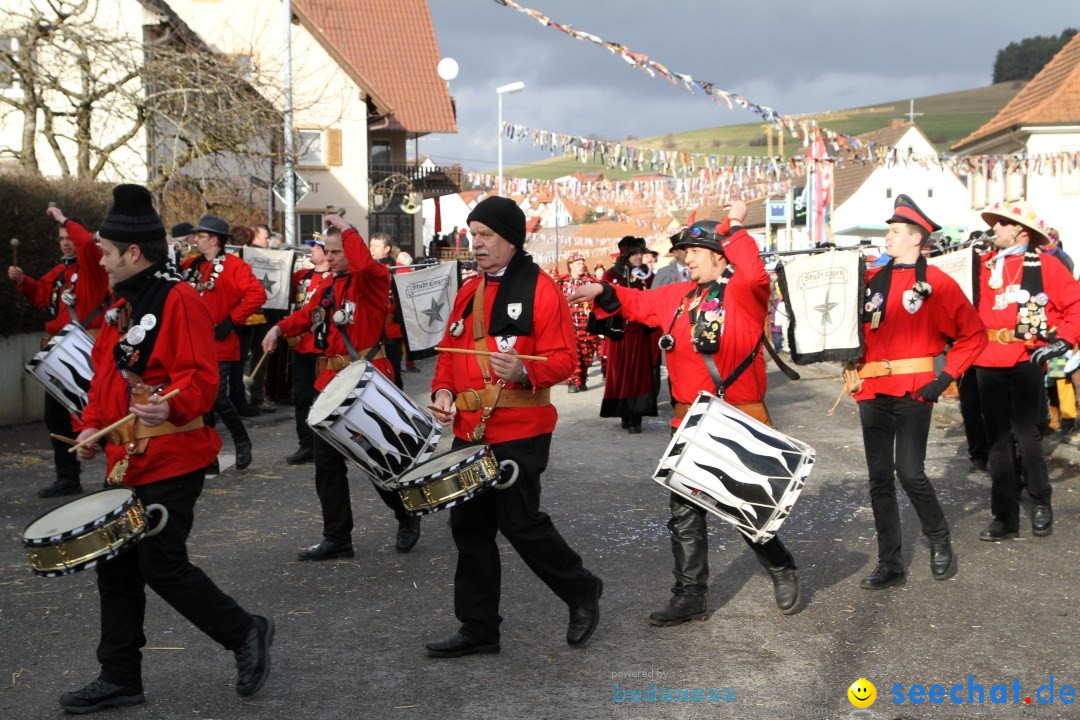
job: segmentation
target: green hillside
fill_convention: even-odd
[[[1023,82],[1008,82],[969,90],[915,98],[916,123],[939,150],[945,150],[992,118],[1023,86]],[[635,146],[733,156],[764,155],[768,153],[765,125],[760,122],[702,129],[654,137],[624,140]],[[798,119],[815,119],[821,126],[843,133],[858,134],[887,127],[892,120],[906,120],[910,101],[903,99],[865,107],[803,116]],[[503,170],[506,176],[550,179],[573,173],[602,170],[609,178],[628,179],[638,171],[624,172],[606,169],[598,164],[577,162],[569,158],[560,156]],[[783,148],[785,157],[801,150],[799,141],[785,135]],[[779,154],[779,148],[774,144],[773,155]],[[773,143],[778,142],[774,132]]]

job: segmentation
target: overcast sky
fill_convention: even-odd
[[[1030,0],[1026,3],[989,0],[909,0],[899,3],[858,0],[774,1],[682,0],[518,0],[559,22],[623,45],[668,67],[789,115],[869,105],[880,102],[989,85],[996,52],[1010,42],[1034,35],[1057,35],[1067,27],[1080,27],[1080,4],[1075,0]],[[540,129],[619,140],[757,120],[748,110],[721,108],[699,91],[694,94],[637,70],[605,49],[541,25],[527,15],[489,0],[429,0],[441,55],[459,62],[459,76],[449,84],[458,108],[458,135],[428,135],[420,139],[420,152],[473,169],[496,168],[497,85],[524,81],[525,91],[504,96],[504,120]],[[548,157],[528,143],[503,142],[505,166]]]

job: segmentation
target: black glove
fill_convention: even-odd
[[[1030,357],[1030,362],[1037,365],[1041,365],[1052,359],[1064,356],[1071,348],[1070,344],[1064,340],[1059,338],[1052,341],[1048,344],[1032,351]]]
[[[943,371],[932,381],[917,390],[914,396],[914,399],[932,403],[936,402],[944,391],[955,380],[952,376]]]
[[[230,318],[227,318],[215,327],[214,334],[216,341],[223,341],[234,329],[234,324]]]

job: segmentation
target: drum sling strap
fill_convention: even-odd
[[[502,380],[496,380],[492,373],[489,358],[487,354],[478,354],[476,358],[484,378],[485,386],[483,390],[469,389],[459,394],[455,399],[455,403],[459,409],[481,410],[481,418],[471,435],[472,441],[479,442],[483,437],[487,422],[496,407],[536,407],[550,404],[549,390],[545,388],[534,393],[526,390],[506,389]],[[475,350],[488,353],[487,329],[484,319],[484,296],[486,285],[486,276],[480,281],[472,302],[473,336]]]
[[[327,356],[318,359],[323,369],[318,369],[320,365],[317,365],[317,372],[321,373],[326,370],[340,371],[353,362],[358,362],[361,358],[370,363],[377,358],[387,357],[383,351],[383,344],[385,333],[381,334],[378,340],[369,348],[358,352],[347,331],[347,324],[338,325],[334,324],[340,334],[348,354],[349,359],[346,363],[344,356]],[[333,297],[333,288],[331,284],[331,309],[339,307]],[[345,286],[345,292],[347,293],[351,276]]]

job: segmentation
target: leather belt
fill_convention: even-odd
[[[1002,344],[1023,343],[1030,348],[1035,346],[1034,341],[1024,339],[1016,336],[1015,328],[986,328],[988,339],[992,342],[996,342]]]
[[[843,377],[845,381],[845,390],[850,396],[862,391],[862,379],[929,372],[934,372],[934,356],[925,357],[875,361],[856,365],[850,362],[843,368]]]
[[[875,361],[856,365],[856,369],[859,377],[864,379],[896,375],[911,374],[934,371],[934,357],[925,357]]]
[[[475,411],[490,407],[490,397],[497,397],[493,408],[538,407],[550,405],[550,388],[543,388],[536,391],[517,389],[503,389],[498,393],[500,386],[496,384],[490,384],[483,390],[469,389],[458,394],[455,399],[455,406],[461,411]]]
[[[341,371],[353,362],[349,355],[336,355],[334,356],[323,356],[318,358],[316,362],[316,373],[320,374],[328,370],[335,371]],[[385,347],[381,347],[372,359],[386,359]],[[370,347],[358,352],[361,357],[366,357],[367,353],[370,352]]]
[[[771,426],[771,420],[766,406],[763,400],[758,402],[739,404],[733,404],[732,406],[753,418],[767,425]],[[675,418],[681,421],[685,416],[692,404],[688,403],[677,403],[675,405]]]

